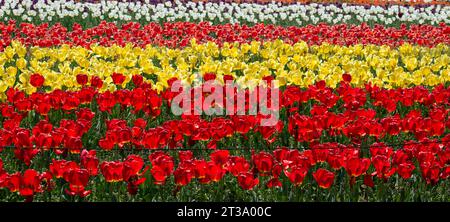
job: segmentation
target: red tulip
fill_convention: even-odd
[[[194,160],[192,159],[194,158],[193,155],[192,151],[186,150],[188,151],[178,151],[178,155],[181,162],[186,161]]]
[[[242,189],[247,190],[252,190],[255,186],[259,184],[259,179],[254,177],[252,173],[246,172],[247,173],[243,173],[239,174],[237,178],[238,182]]]
[[[12,175],[8,176],[4,182],[6,187],[12,192],[18,192],[21,196],[25,197],[25,201],[28,202],[32,201],[35,194],[35,193],[39,193],[43,192],[43,188],[41,185],[41,179],[40,174],[36,171],[32,169],[26,169],[22,176],[20,173],[16,173]]]
[[[425,180],[427,184],[436,184],[439,182],[440,176],[440,171],[441,169],[439,165],[435,162],[425,162],[421,164],[420,168],[422,172],[422,176]]]
[[[106,161],[101,163],[100,168],[102,173],[105,178],[106,182],[118,182],[123,181],[123,162],[117,161]]]
[[[61,160],[57,160],[53,159],[52,162],[49,167],[49,170],[52,175],[57,178],[63,178],[66,172],[70,171],[72,169],[78,169],[79,167],[77,163],[72,161]]]
[[[139,118],[135,120],[134,125],[135,126],[141,128],[145,128],[147,124],[147,121],[143,120],[145,119]]]
[[[143,78],[142,75],[133,75],[132,78],[132,80],[134,84],[136,87],[140,87],[141,86],[143,82]]]
[[[43,86],[45,80],[43,76],[39,74],[32,74],[30,77],[30,84],[35,87],[38,88],[42,86]]]
[[[260,152],[259,154],[253,154],[252,157],[254,163],[256,168],[261,174],[262,176],[266,176],[272,171],[273,165],[273,156],[268,153],[264,152]]]
[[[140,156],[136,155],[129,155],[125,161],[123,163],[123,179],[126,181],[130,180],[133,177],[140,177],[145,171],[144,172],[140,172],[144,165],[144,161],[143,160]]]
[[[216,78],[216,75],[213,73],[205,73],[203,76],[204,81],[208,81],[217,79]]]
[[[372,157],[372,162],[376,171],[373,173],[376,175],[380,178],[386,179],[390,177],[391,175],[395,173],[396,169],[395,168],[391,168],[391,164],[389,160],[386,156],[381,155],[377,155],[374,157]]]
[[[99,77],[95,76],[94,75],[91,79],[91,86],[98,89],[102,88],[103,84],[103,82]]]
[[[174,167],[174,161],[172,157],[162,152],[153,152],[149,157],[153,167],[154,168],[157,166],[165,173],[163,174],[167,176],[173,173]],[[153,168],[152,171],[153,173]]]
[[[84,74],[78,74],[76,77],[77,83],[83,86],[87,84],[88,80],[88,76]]]
[[[208,162],[204,160],[185,160],[188,161],[186,162],[193,163],[194,167],[192,170],[193,170],[193,177],[197,178],[201,184],[206,184],[210,182],[210,178],[208,178],[206,174],[207,172],[207,168]]]
[[[92,192],[90,191],[85,190],[85,189],[89,181],[89,176],[90,176],[89,172],[85,169],[76,168],[68,171],[64,178],[70,185],[69,184],[69,189],[65,191],[68,195],[74,196],[76,195],[82,197],[82,198],[87,196]]]
[[[40,176],[38,172],[32,169],[27,169],[21,178],[19,191],[21,196],[23,196],[27,198],[31,198],[34,194],[36,192],[41,192],[43,191],[41,185],[40,186],[41,181]]]
[[[81,153],[80,160],[81,158],[81,164],[84,168],[88,170],[90,175],[92,176],[96,176],[98,173],[98,168],[99,160],[96,156],[96,150],[92,150],[88,151],[87,150],[83,150]]]
[[[411,177],[412,173],[412,172],[415,168],[415,166],[411,163],[402,163],[398,165],[397,173],[404,179],[409,179]]]
[[[227,150],[216,150],[210,154],[211,160],[216,164],[220,166],[222,166],[226,164],[228,160],[229,155],[229,151]]]
[[[7,175],[4,182],[4,186],[10,190],[10,192],[18,192],[20,188],[21,175],[20,172],[15,173],[10,175]]]
[[[218,182],[222,179],[225,174],[225,170],[220,166],[222,165],[217,165],[216,163],[212,162],[208,162],[207,166],[206,167],[206,176],[208,179],[209,180],[214,182]]]
[[[351,75],[347,73],[346,73],[342,75],[342,79],[346,82],[350,83],[352,79]]]
[[[145,182],[146,178],[141,176],[149,169],[145,168],[142,172],[140,172],[143,166],[144,166],[144,162],[142,158],[140,156],[134,155],[129,155],[123,164],[123,175],[124,181],[128,182],[127,183],[127,187],[128,191],[131,195],[133,195],[137,194],[138,186],[143,183]]]
[[[125,80],[125,76],[123,74],[117,73],[113,73],[111,76],[114,84],[117,85],[121,85]]]
[[[232,174],[232,175],[237,176],[242,173],[246,172],[250,169],[250,165],[248,161],[243,157],[236,157],[232,156],[234,157],[230,157],[229,161],[227,164],[228,171]]]
[[[365,174],[368,169],[370,165],[370,159],[366,158],[361,158],[355,157],[357,158],[353,158],[346,160],[345,165],[344,167],[349,175],[353,177],[357,177],[363,174]]]
[[[298,186],[302,184],[304,179],[307,174],[308,170],[302,167],[299,167],[295,166],[289,169],[284,171],[285,174],[291,182],[292,183],[296,186]]]
[[[168,176],[164,170],[164,169],[158,166],[153,166],[151,170],[151,173],[154,179],[154,183],[158,185],[163,185],[165,183],[166,179]]]
[[[193,173],[192,173],[190,168],[180,167],[179,167],[173,172],[175,183],[178,186],[185,186],[190,182],[193,177]]]

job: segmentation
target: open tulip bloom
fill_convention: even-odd
[[[279,1],[267,3],[263,1],[201,1],[80,1],[58,0],[53,2],[5,0],[0,5],[0,201],[395,201],[449,201],[450,176],[450,5],[446,2],[426,0],[408,4],[369,5],[369,1],[348,1],[344,4]]]

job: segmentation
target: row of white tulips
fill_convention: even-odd
[[[331,24],[346,23],[359,23],[363,22],[389,25],[397,23],[437,24],[442,23],[450,24],[450,6],[430,6],[418,8],[403,6],[391,6],[387,7],[374,6],[368,7],[342,4],[344,5],[299,4],[283,5],[275,3],[266,4],[230,3],[213,3],[177,2],[179,1],[154,4],[148,0],[131,2],[111,1],[103,0],[97,3],[76,2],[71,0],[34,0],[8,0],[3,0],[0,4],[0,18],[5,21],[11,19],[32,22],[54,22],[67,20],[96,19],[111,21],[145,21],[149,22],[174,21],[207,21],[225,23],[248,23],[252,24],[263,22],[275,24],[303,25],[324,22]]]

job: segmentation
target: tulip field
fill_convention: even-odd
[[[248,1],[226,0],[203,1],[179,0],[78,1],[68,0],[5,0],[0,3],[0,153],[0,202],[150,202],[244,201],[307,202],[450,201],[450,2],[435,0],[338,1],[302,0]]]

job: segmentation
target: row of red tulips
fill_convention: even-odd
[[[218,117],[208,121],[197,118],[178,120],[169,120],[158,126],[146,128],[147,122],[139,117],[132,126],[128,125],[126,120],[116,119],[106,120],[106,128],[90,127],[100,122],[91,120],[93,112],[86,108],[77,112],[78,118],[74,120],[62,119],[54,125],[46,120],[42,120],[30,129],[20,127],[18,122],[12,123],[8,120],[3,121],[4,129],[0,130],[0,144],[4,147],[12,146],[16,147],[16,157],[29,165],[39,150],[55,148],[58,155],[64,152],[79,153],[84,146],[99,147],[105,150],[111,150],[115,147],[126,149],[132,147],[139,149],[145,148],[149,149],[174,148],[197,145],[205,142],[207,148],[219,148],[227,146],[229,140],[249,137],[256,138],[262,137],[260,142],[269,146],[273,143],[289,145],[291,137],[296,141],[311,145],[324,140],[332,141],[339,138],[348,138],[352,144],[360,144],[371,139],[384,141],[407,138],[421,140],[428,138],[445,136],[450,126],[447,115],[442,114],[449,111],[436,108],[430,111],[436,119],[421,116],[420,112],[415,110],[410,112],[402,119],[399,115],[382,118],[375,118],[375,111],[362,109],[355,112],[348,112],[344,114],[337,114],[330,112],[323,114],[309,116],[296,113],[289,117],[287,125],[287,133],[283,130],[285,123],[280,120],[276,126],[261,126],[256,123],[254,116],[233,117],[229,119]],[[106,132],[93,134],[94,129]],[[319,107],[315,107],[312,112],[316,112]],[[89,141],[82,140],[89,137]],[[244,143],[240,146],[249,146]]]
[[[262,126],[259,121],[267,117],[263,115],[238,115],[205,117],[193,115],[184,115],[177,117],[167,110],[174,95],[168,90],[160,95],[133,77],[135,88],[102,93],[98,92],[94,86],[86,87],[77,92],[55,91],[50,93],[38,92],[28,95],[12,88],[7,91],[7,101],[0,104],[1,118],[0,147],[16,146],[16,157],[29,165],[40,149],[63,148],[55,150],[60,154],[64,152],[79,153],[83,147],[99,147],[105,150],[127,147],[154,149],[200,146],[207,148],[218,148],[230,146],[252,146],[235,140],[241,138],[259,138],[262,146],[293,146],[292,141],[303,142],[307,145],[325,141],[347,141],[358,145],[371,140],[386,141],[414,139],[439,138],[447,135],[450,127],[449,108],[450,88],[441,85],[430,91],[422,86],[408,89],[384,89],[368,86],[364,89],[353,87],[343,80],[337,89],[326,88],[322,81],[305,89],[291,86],[281,91],[280,119],[272,126]],[[227,104],[221,104],[225,109]]]
[[[77,109],[81,105],[92,104],[95,100],[99,110],[111,113],[114,107],[119,104],[122,109],[131,107],[135,113],[144,110],[148,115],[159,116],[162,104],[170,105],[173,99],[185,90],[189,90],[192,95],[191,103],[196,98],[203,102],[208,95],[217,91],[227,95],[227,85],[222,85],[216,82],[210,83],[217,78],[215,74],[205,74],[208,78],[204,84],[190,88],[181,87],[178,92],[172,92],[171,86],[178,79],[174,78],[168,80],[169,88],[159,93],[151,87],[151,83],[144,83],[142,75],[134,75],[126,87],[122,89],[121,85],[126,77],[118,72],[112,75],[113,82],[119,89],[113,92],[107,91],[101,94],[98,90],[103,84],[102,80],[95,76],[90,78],[83,74],[76,75],[77,83],[84,88],[78,91],[65,91],[57,89],[52,92],[47,92],[43,89],[44,77],[38,74],[31,75],[30,84],[41,90],[30,95],[11,87],[6,91],[7,103],[2,103],[2,109],[25,112],[33,110],[42,115],[47,115],[50,110],[60,110],[69,111]],[[450,106],[450,87],[440,84],[430,89],[423,86],[416,86],[409,88],[384,89],[369,83],[363,88],[353,87],[350,83],[351,79],[350,75],[344,74],[338,87],[334,89],[326,86],[325,81],[320,81],[303,89],[297,86],[287,86],[280,89],[278,100],[281,107],[289,108],[289,111],[297,111],[296,105],[313,100],[329,109],[339,105],[338,102],[342,102],[343,109],[355,110],[369,103],[373,106],[382,108],[389,112],[394,112],[398,105],[409,107],[416,105],[427,106]],[[230,86],[235,89],[233,105],[237,106],[238,97],[243,97],[248,112],[250,95],[260,98],[258,87],[267,87],[261,85],[252,90],[247,89],[239,89],[235,86]],[[227,102],[222,102],[221,106],[228,110],[236,116],[236,107],[227,107]],[[266,99],[270,104],[271,98],[271,91],[268,87]],[[274,77],[266,77],[262,79],[269,85]],[[224,75],[224,81],[234,80],[232,76]],[[197,96],[196,89],[201,92]],[[190,104],[192,110],[195,104]]]
[[[64,44],[88,47],[92,44],[97,43],[101,45],[108,46],[115,44],[122,46],[128,43],[144,47],[149,44],[172,47],[182,47],[188,45],[191,39],[195,38],[199,42],[212,41],[221,46],[226,42],[237,42],[241,43],[253,41],[266,41],[281,39],[288,43],[293,43],[304,41],[311,45],[327,42],[333,44],[341,45],[370,44],[396,46],[407,43],[429,46],[434,46],[440,43],[450,44],[450,27],[443,23],[439,26],[423,25],[412,25],[407,28],[405,24],[398,28],[387,28],[377,24],[372,28],[365,24],[357,25],[332,25],[320,24],[316,26],[294,27],[287,27],[259,24],[251,27],[236,24],[212,25],[206,22],[198,23],[180,22],[159,24],[155,23],[150,23],[144,26],[138,23],[131,22],[119,27],[114,23],[101,22],[98,26],[85,29],[79,24],[75,24],[71,30],[59,24],[51,26],[47,24],[37,25],[26,23],[17,24],[13,20],[5,24],[0,21],[0,50],[9,46],[12,40],[17,40],[29,46],[51,47]]]
[[[49,192],[57,186],[64,186],[66,195],[85,197],[91,193],[90,185],[106,182],[111,183],[126,183],[129,194],[136,195],[140,186],[148,179],[155,185],[163,185],[172,179],[175,186],[175,193],[194,180],[201,184],[218,183],[226,174],[230,174],[237,178],[237,182],[242,189],[251,190],[263,181],[268,188],[283,188],[283,181],[287,181],[296,186],[301,186],[310,171],[315,182],[320,188],[327,189],[331,187],[335,180],[335,175],[344,170],[350,187],[363,184],[370,187],[375,187],[374,179],[380,183],[386,182],[392,178],[396,180],[408,180],[412,177],[421,178],[428,184],[434,185],[450,177],[450,149],[446,148],[450,141],[450,137],[446,136],[442,142],[424,140],[421,144],[413,143],[405,145],[402,149],[395,150],[391,147],[383,144],[374,144],[370,149],[370,158],[363,158],[360,149],[335,143],[316,144],[309,150],[300,151],[296,149],[279,148],[271,152],[252,152],[251,160],[247,160],[244,156],[232,156],[228,150],[218,150],[211,153],[208,159],[196,158],[191,151],[178,151],[178,160],[169,154],[159,151],[153,153],[148,156],[150,165],[139,155],[132,154],[122,160],[110,161],[100,161],[95,150],[83,150],[79,157],[79,162],[60,159],[53,159],[45,172],[39,172],[33,169],[28,169],[23,172],[8,173],[3,168],[3,163],[0,158],[0,188],[5,188],[12,192],[17,192],[28,201],[32,201],[34,195],[44,192]],[[101,173],[103,179],[98,179]]]

